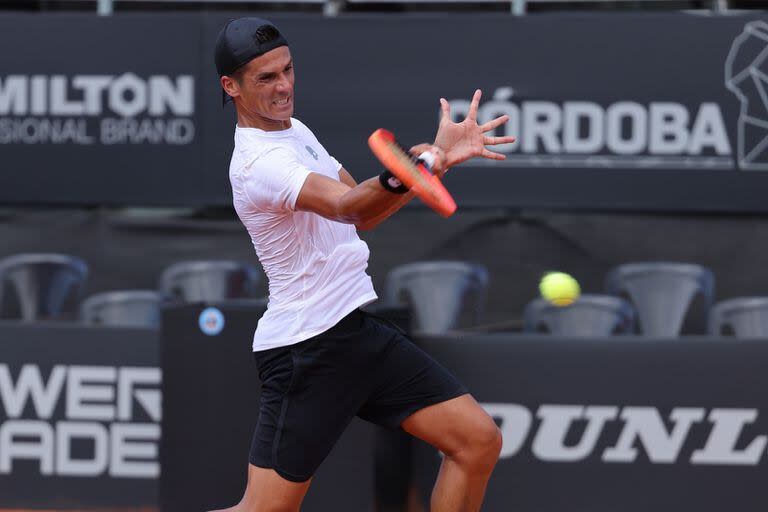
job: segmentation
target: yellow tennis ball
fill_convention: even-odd
[[[571,304],[580,296],[580,287],[577,281],[573,277],[566,273],[560,272],[549,272],[542,277],[539,286],[541,296],[553,304],[559,306],[566,306]]]

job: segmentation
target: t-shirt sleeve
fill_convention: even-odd
[[[256,208],[263,210],[295,210],[296,201],[306,179],[311,171],[297,160],[296,156],[290,150],[279,148],[271,151],[254,159],[247,168],[244,174],[244,190],[248,198]]]
[[[343,166],[342,165],[342,164],[331,155],[329,153],[329,157],[337,172],[340,171]]]

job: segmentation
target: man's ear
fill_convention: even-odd
[[[240,88],[238,82],[233,78],[225,75],[220,78],[220,82],[222,87],[227,94],[232,97],[236,97],[240,95]]]

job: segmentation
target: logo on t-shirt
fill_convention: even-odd
[[[312,155],[315,160],[318,160],[318,155],[317,153],[311,146],[307,145],[305,147],[308,152]]]

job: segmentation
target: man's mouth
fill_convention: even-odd
[[[275,100],[273,103],[279,106],[283,106],[288,104],[290,100],[290,96],[279,100]]]

